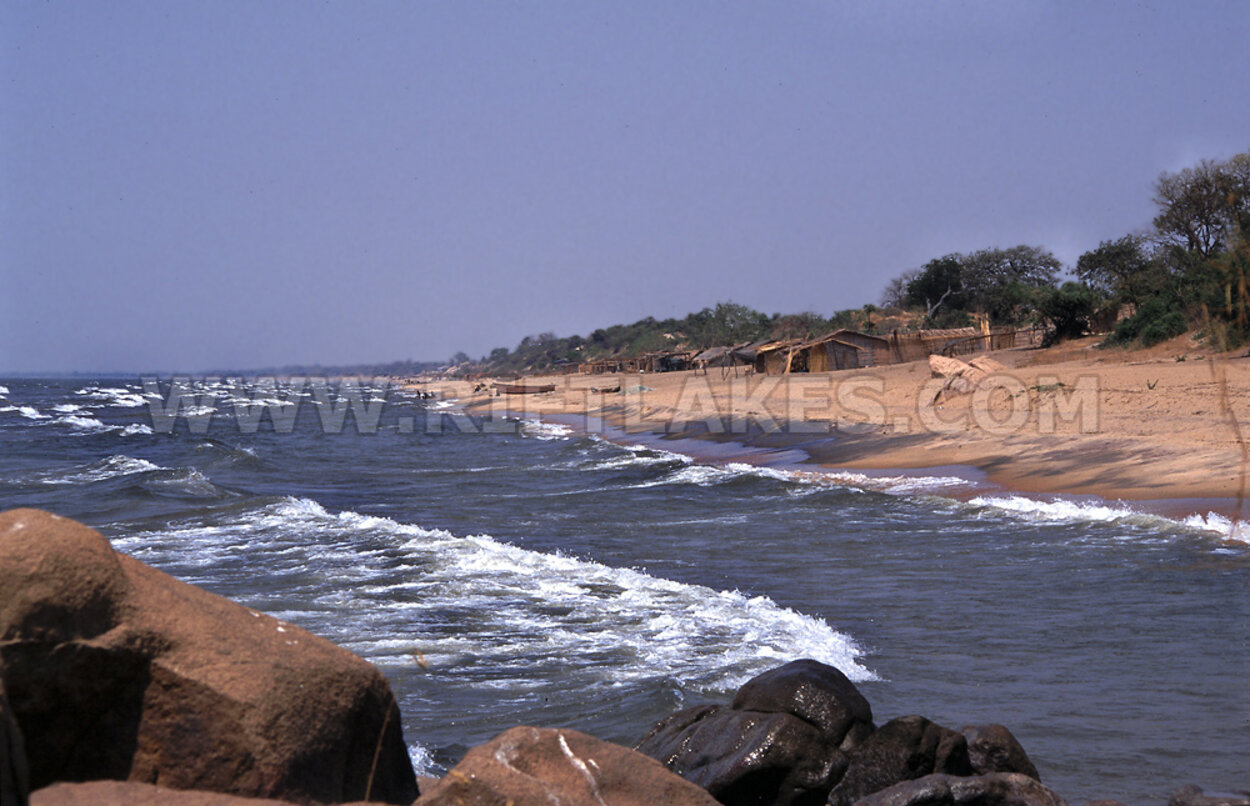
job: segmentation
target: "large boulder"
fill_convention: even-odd
[[[912,780],[937,773],[958,776],[971,776],[973,771],[969,761],[966,742],[962,735],[938,725],[921,716],[906,716],[887,722],[851,751],[849,765],[845,774],[830,793],[827,803],[848,806],[863,797],[903,781]]]
[[[392,692],[383,676],[369,663],[317,636],[179,581],[113,550],[103,536],[81,524],[33,509],[0,513],[0,670],[14,715],[25,739],[32,790],[57,782],[115,779],[281,800],[336,802],[370,798],[409,804],[418,794]]]
[[[1062,798],[1035,779],[1018,773],[993,773],[988,775],[964,777],[941,774],[935,774],[899,783],[855,801],[856,806],[1067,806]]]
[[[462,760],[417,801],[418,806],[457,806],[470,803],[482,806],[557,803],[566,806],[630,806],[713,806],[717,802],[706,791],[676,775],[654,760],[630,749],[602,741],[575,730],[516,727],[469,751]]]
[[[928,358],[932,378],[945,378],[945,382],[934,397],[934,401],[957,395],[971,393],[987,378],[990,373],[981,368],[957,359],[936,354],[931,354]]]
[[[1041,781],[1038,771],[1017,739],[1005,726],[998,724],[962,727],[961,732],[967,744],[969,761],[975,774],[980,775],[998,772],[1011,772],[1024,774]]]
[[[752,803],[787,804],[821,803],[849,765],[847,753],[873,731],[871,707],[848,679],[836,669],[812,660],[799,660],[753,678],[740,689],[729,707],[703,706],[681,711],[656,724],[635,749],[657,759],[682,777],[706,789],[724,804]]]
[[[285,801],[270,799],[257,799],[204,791],[174,790],[149,784],[125,781],[103,780],[79,783],[59,783],[31,793],[31,806],[287,806]]]

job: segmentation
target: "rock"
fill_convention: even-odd
[[[1040,781],[1040,775],[1023,748],[1011,732],[1004,726],[997,724],[991,724],[980,726],[966,726],[960,731],[966,740],[969,758],[974,774],[981,775],[997,772],[1013,772],[1023,774]]]
[[[288,802],[272,799],[256,799],[211,792],[169,789],[145,783],[103,780],[83,783],[59,783],[31,793],[31,806],[289,806]]]
[[[934,354],[929,356],[931,375],[936,378],[945,378],[946,382],[934,397],[934,401],[955,395],[972,393],[988,375],[985,370],[956,359]]]
[[[772,804],[821,803],[849,764],[846,753],[873,730],[871,708],[849,680],[835,668],[810,660],[799,660],[751,679],[738,691],[731,706],[702,706],[679,712],[657,724],[635,748],[658,760],[682,777],[705,788],[722,803],[768,803]]]
[[[937,773],[968,777],[972,772],[964,736],[935,724],[922,716],[908,716],[892,720],[881,727],[851,752],[849,766],[844,776],[830,792],[828,803],[846,806],[870,794],[890,787],[900,782],[919,778]]]
[[[1000,373],[1008,371],[1007,367],[993,358],[984,355],[980,355],[969,360],[968,364],[988,374]]]
[[[854,806],[1067,806],[1065,801],[1037,780],[1018,773],[993,773],[988,775],[969,777],[936,774],[900,783],[857,800]]]
[[[1186,785],[1172,795],[1169,800],[1169,806],[1250,806],[1250,793],[1223,793],[1211,795],[1206,795],[1202,789],[1195,785]]]
[[[650,806],[655,803],[676,806],[715,806],[716,802],[707,792],[678,776],[653,759],[632,750],[571,730],[516,727],[469,751],[462,760],[416,802],[422,806],[533,804],[557,803],[566,806]]]
[[[2,679],[0,679],[0,803],[4,806],[26,806],[28,791],[28,768],[22,735],[13,716],[4,688]]]
[[[240,795],[302,801],[341,802],[370,796],[394,803],[411,803],[418,791],[403,739],[398,710],[388,683],[371,664],[310,633],[230,602],[117,553],[99,533],[73,521],[35,510],[15,510],[0,515],[0,670],[15,717],[25,739],[31,786],[38,789],[55,782],[114,779]]]
[[[810,659],[802,659],[763,673],[745,683],[735,695],[731,707],[737,710],[792,714],[830,736],[851,737],[857,742],[873,730],[871,707],[851,681],[835,668]]]

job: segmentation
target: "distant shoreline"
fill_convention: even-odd
[[[609,375],[535,376],[526,382],[557,385],[554,393],[495,397],[465,381],[435,384],[471,413],[507,411],[594,430],[600,420],[631,441],[645,441],[708,461],[734,461],[877,474],[961,476],[978,483],[964,492],[941,493],[955,498],[989,492],[1071,500],[1125,501],[1146,512],[1172,517],[1214,512],[1233,520],[1250,520],[1250,507],[1239,497],[1245,483],[1242,447],[1236,440],[1230,413],[1250,439],[1250,356],[1204,352],[1186,336],[1145,351],[1093,350],[1089,339],[1046,350],[1009,350],[988,354],[1004,366],[985,390],[930,400],[940,384],[924,361],[865,370],[780,376],[686,372]],[[621,392],[602,394],[590,390],[617,387]]]

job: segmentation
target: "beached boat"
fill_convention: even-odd
[[[494,388],[501,394],[531,394],[551,392],[555,390],[555,384],[535,385],[522,384],[496,384]]]

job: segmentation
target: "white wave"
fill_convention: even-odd
[[[798,471],[797,473],[804,481],[817,486],[835,486],[856,489],[870,490],[898,495],[932,493],[942,491],[948,491],[953,488],[967,488],[975,486],[975,482],[956,476],[932,476],[914,475],[870,476],[865,474],[849,472]]]
[[[520,424],[520,432],[522,436],[547,441],[568,438],[573,432],[572,428],[565,425],[534,420],[522,420]]]
[[[1179,520],[1136,510],[1126,505],[1103,502],[1085,502],[1060,499],[1046,501],[1015,495],[1000,496],[981,496],[970,499],[968,505],[988,507],[1031,522],[1072,523],[1090,522],[1121,523],[1171,531],[1179,527],[1192,531],[1210,533],[1224,538],[1243,539],[1250,538],[1250,524],[1235,522],[1224,516],[1210,511],[1207,515],[1191,515]]]
[[[147,460],[121,455],[114,455],[100,461],[79,467],[75,472],[59,476],[49,476],[41,479],[42,484],[55,485],[62,485],[94,482],[127,475],[162,469],[162,467]]]
[[[592,434],[590,438],[592,442],[622,451],[616,455],[596,461],[583,469],[590,470],[610,470],[638,466],[671,463],[675,462],[688,465],[694,463],[694,459],[689,456],[645,445],[614,443],[598,435]]]
[[[117,426],[108,426],[94,417],[75,415],[69,415],[58,418],[55,423],[68,426],[80,432],[87,432],[96,433],[107,431],[117,430]]]
[[[50,419],[49,415],[43,414],[33,407],[29,406],[20,406],[17,410],[25,418],[37,420]]]
[[[86,387],[75,392],[75,394],[94,400],[102,401],[106,405],[117,407],[136,407],[146,405],[149,401],[144,395],[131,389],[116,387]]]
[[[19,411],[17,406],[8,405],[6,406],[0,406],[0,413],[14,411]]]
[[[419,777],[427,776],[434,777],[440,777],[445,770],[435,761],[429,749],[419,744],[409,744],[407,748],[409,757],[415,774]]]
[[[10,394],[10,390],[6,386],[0,385],[0,396],[6,396]]]
[[[222,489],[218,487],[206,476],[197,469],[191,468],[166,469],[168,473],[144,480],[144,486],[153,491],[185,497],[212,498],[222,494]]]
[[[656,464],[678,461],[688,465],[662,478],[642,483],[634,487],[648,487],[669,484],[694,484],[700,486],[712,486],[749,475],[799,484],[791,493],[797,495],[805,495],[831,488],[876,491],[900,495],[931,493],[959,488],[975,487],[976,483],[962,477],[913,475],[871,476],[860,473],[814,469],[780,469],[740,462],[721,464],[696,464],[695,459],[689,456],[646,445],[614,443],[594,434],[593,439],[631,453],[602,460],[585,469],[591,470],[612,469],[642,464]]]
[[[150,435],[154,433],[152,428],[145,424],[130,424],[125,427],[121,433],[123,436],[146,435]]]
[[[309,499],[286,499],[242,513],[230,522],[140,534],[116,543],[150,563],[170,562],[187,567],[182,576],[202,573],[225,585],[223,564],[241,563],[245,575],[262,559],[272,582],[287,572],[302,577],[315,572],[323,579],[302,610],[282,615],[382,664],[409,664],[416,652],[438,673],[467,675],[479,684],[520,691],[543,685],[616,685],[632,681],[674,680],[698,690],[728,691],[765,669],[805,656],[836,666],[854,680],[874,679],[853,639],[832,629],[824,620],[781,607],[768,598],[673,581],[628,568],[614,568],[593,561],[520,548],[485,535],[462,536],[353,512],[331,513]],[[540,668],[561,669],[560,680],[535,681],[533,671]],[[289,607],[292,595],[276,596]]]
[[[85,411],[82,407],[76,404],[69,403],[67,404],[58,404],[52,407],[52,411],[62,414],[73,414]]]

